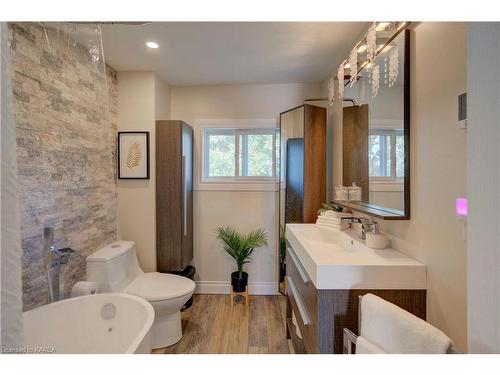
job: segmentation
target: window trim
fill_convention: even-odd
[[[275,119],[198,119],[193,122],[195,129],[195,145],[196,149],[195,162],[195,179],[194,189],[200,191],[208,190],[209,191],[271,191],[276,192],[279,188],[276,172],[277,155],[273,154],[274,163],[273,172],[276,177],[249,177],[241,176],[237,179],[233,177],[223,177],[205,178],[205,130],[214,129],[233,131],[236,130],[251,130],[252,132],[273,130],[277,138],[279,133],[278,121]],[[239,157],[239,150],[235,150],[235,157]],[[272,147],[277,147],[275,142]]]

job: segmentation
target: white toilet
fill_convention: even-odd
[[[131,294],[145,299],[151,303],[155,311],[155,319],[151,330],[152,336],[152,348],[158,348],[166,347],[177,343],[182,337],[180,309],[194,293],[195,283],[190,279],[177,275],[154,272],[144,273],[138,264],[135,247],[135,243],[130,241],[119,241],[100,249],[86,258],[87,266],[87,280],[99,283],[100,291],[104,293],[111,292],[119,292]]]

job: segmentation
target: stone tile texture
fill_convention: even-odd
[[[54,226],[54,242],[57,248],[70,247],[78,252],[65,268],[64,275],[65,291],[68,295],[74,283],[85,278],[85,257],[97,249],[117,239],[117,197],[116,186],[117,80],[115,71],[101,61],[96,63],[87,49],[67,35],[55,29],[45,29],[36,23],[12,23],[8,25],[11,32],[13,105],[17,134],[17,151],[19,186],[21,199],[21,226],[23,253],[22,262],[23,295],[24,311],[48,303],[47,254],[43,253],[43,226]]]

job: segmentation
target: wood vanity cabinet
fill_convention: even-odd
[[[410,290],[352,289],[346,290],[316,289],[313,283],[290,245],[287,243],[287,278],[286,282],[287,296],[287,337],[291,339],[296,353],[343,353],[343,329],[347,328],[358,334],[358,312],[359,296],[369,293],[376,295],[396,305],[425,320],[426,316],[426,290]],[[301,340],[296,333],[296,328],[292,321],[292,312],[294,313],[302,338]]]
[[[175,120],[158,120],[156,124],[156,202],[157,272],[167,272],[182,271],[193,258],[193,130],[186,122]]]

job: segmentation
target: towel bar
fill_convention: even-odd
[[[344,328],[343,333],[343,353],[345,354],[355,354],[355,352],[353,353],[353,348],[355,348],[356,344],[357,336],[353,332],[346,328]],[[447,350],[446,354],[464,354],[458,350],[454,345],[450,345],[450,346]]]

